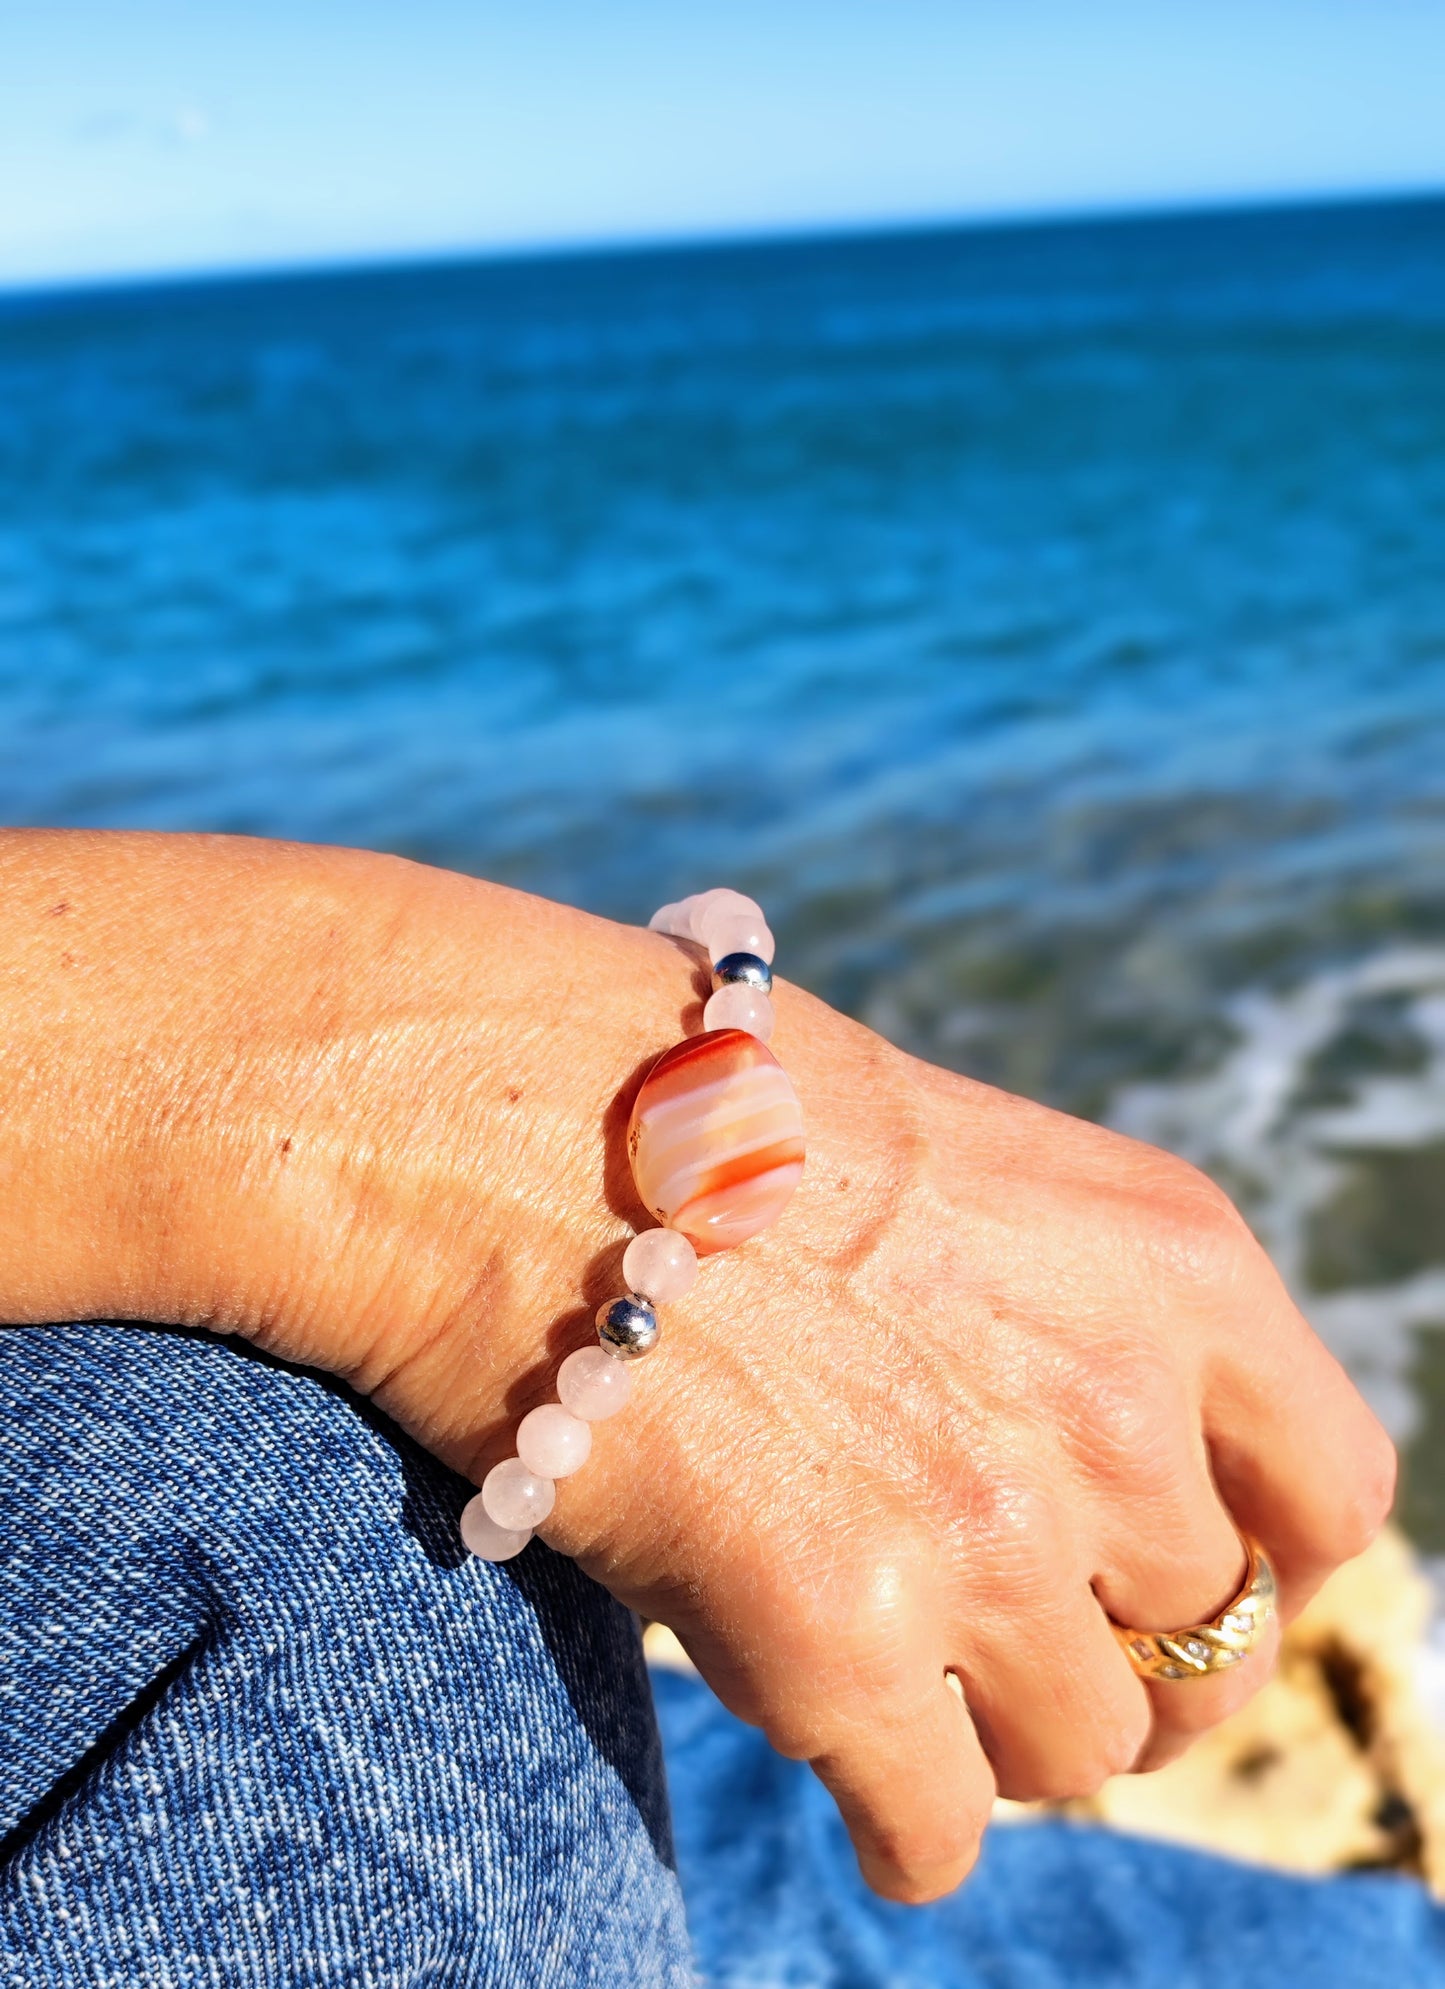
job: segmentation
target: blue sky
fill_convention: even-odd
[[[710,7],[646,0],[157,0],[0,0],[0,282],[360,257],[1445,185],[1445,0],[767,0],[715,0]]]

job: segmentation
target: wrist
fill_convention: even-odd
[[[660,1051],[697,1025],[706,982],[698,961],[669,940],[458,876],[363,853],[220,838],[57,834],[3,839],[4,957],[14,968],[3,1164],[10,1177],[0,1248],[0,1300],[12,1320],[105,1315],[208,1324],[346,1376],[458,1468],[473,1469],[519,1413],[545,1392],[562,1356],[591,1337],[594,1307],[615,1290],[623,1247],[643,1215],[627,1170],[624,1129],[634,1086]],[[880,1151],[879,1060],[904,1060],[797,990],[779,984],[777,1048],[798,1084],[810,1130],[810,1162],[785,1251],[793,1272],[863,1254],[891,1198],[892,1155]],[[770,1238],[759,1239],[728,1281],[731,1298],[782,1269]]]

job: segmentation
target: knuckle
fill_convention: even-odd
[[[1186,1284],[1208,1288],[1234,1285],[1260,1254],[1259,1247],[1242,1215],[1224,1190],[1199,1168],[1174,1156],[1164,1156],[1151,1184],[1148,1238],[1151,1253]]]
[[[985,1585],[993,1608],[1002,1613],[1031,1610],[1047,1602],[1057,1587],[1058,1569],[1071,1559],[1064,1546],[1062,1522],[1056,1499],[1019,1474],[992,1472],[970,1489],[962,1520],[967,1534],[968,1554],[975,1576]]]
[[[1116,1757],[1111,1750],[1084,1750],[1071,1758],[1040,1762],[1021,1782],[1018,1792],[1021,1799],[1055,1803],[1086,1799],[1094,1796],[1115,1774],[1126,1772],[1134,1757],[1132,1753],[1126,1761]]]
[[[1152,1448],[1160,1420],[1160,1402],[1139,1373],[1103,1368],[1082,1387],[1081,1398],[1087,1418],[1086,1426],[1097,1448],[1114,1456],[1131,1457],[1139,1453],[1147,1454]]]
[[[1213,1222],[1239,1229],[1245,1227],[1234,1202],[1214,1178],[1194,1163],[1176,1154],[1161,1152],[1159,1178],[1164,1197],[1176,1204],[1182,1216],[1196,1221],[1207,1228]]]
[[[1093,1468],[1112,1476],[1125,1472],[1134,1486],[1153,1490],[1172,1479],[1175,1451],[1183,1420],[1185,1395],[1180,1376],[1166,1349],[1151,1343],[1126,1343],[1082,1366],[1071,1382],[1070,1422]]]
[[[967,1855],[945,1865],[914,1868],[901,1868],[890,1865],[877,1865],[871,1860],[863,1865],[864,1875],[872,1890],[885,1900],[902,1905],[919,1906],[931,1904],[956,1889],[969,1875],[977,1861],[979,1847],[976,1842]]]
[[[1072,1747],[1041,1750],[1008,1777],[1007,1794],[1023,1800],[1062,1802],[1091,1798],[1111,1779],[1130,1772],[1149,1741],[1152,1721],[1147,1703],[1141,1702],[1137,1712],[1110,1719],[1102,1719]]]
[[[1148,1703],[1141,1696],[1137,1710],[1128,1716],[1100,1723],[1093,1748],[1085,1764],[1087,1773],[1093,1778],[1095,1791],[1105,1782],[1129,1771],[1147,1743],[1152,1725],[1152,1716]]]
[[[854,1674],[865,1666],[879,1686],[886,1686],[896,1672],[900,1678],[910,1676],[916,1665],[915,1629],[920,1599],[930,1591],[929,1568],[918,1553],[890,1548],[887,1552],[864,1552],[837,1574],[833,1608],[818,1622],[834,1666]]]
[[[854,1554],[830,1557],[826,1570],[795,1562],[792,1592],[777,1598],[776,1616],[790,1625],[780,1680],[787,1680],[763,1724],[775,1749],[792,1759],[813,1758],[840,1736],[882,1724],[906,1726],[917,1706],[920,1669],[919,1614],[931,1606],[937,1589],[935,1560],[899,1533],[884,1551],[860,1547]]]
[[[1129,1717],[1122,1719],[1107,1732],[1101,1755],[1101,1760],[1106,1780],[1129,1772],[1148,1743],[1153,1727],[1152,1707],[1141,1694],[1136,1710]]]
[[[1352,1460],[1349,1489],[1337,1522],[1335,1545],[1342,1558],[1352,1559],[1372,1543],[1390,1515],[1395,1501],[1398,1460],[1394,1445],[1379,1424],[1371,1417]]]
[[[860,1866],[871,1889],[883,1897],[900,1904],[920,1905],[930,1903],[956,1888],[968,1875],[978,1860],[986,1817],[970,1817],[945,1834],[930,1835],[927,1841],[891,1836],[876,1839],[865,1854],[860,1854]]]
[[[773,1750],[787,1760],[801,1762],[810,1760],[815,1752],[815,1745],[810,1732],[792,1720],[783,1718],[766,1720],[762,1724],[763,1732]]]

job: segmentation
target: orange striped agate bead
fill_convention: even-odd
[[[801,1108],[788,1077],[768,1048],[755,1036],[739,1029],[722,1029],[686,1039],[664,1053],[645,1078],[634,1105],[629,1126],[628,1151],[639,1197],[659,1221],[687,1236],[701,1256],[739,1244],[774,1223],[799,1183],[805,1154]]]

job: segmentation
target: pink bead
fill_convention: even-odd
[[[692,936],[700,942],[705,942],[704,926],[714,914],[744,916],[757,921],[762,920],[762,911],[755,901],[736,891],[726,887],[719,887],[695,894],[682,902],[678,909],[686,915]]]
[[[459,1528],[463,1543],[472,1555],[493,1562],[505,1561],[518,1554],[532,1537],[531,1528],[518,1530],[499,1526],[487,1513],[480,1492],[464,1506],[460,1519]]]
[[[692,938],[689,920],[689,905],[686,901],[679,904],[668,904],[661,907],[650,917],[648,929],[683,938]]]
[[[683,1298],[695,1283],[698,1270],[697,1253],[688,1238],[675,1230],[661,1228],[640,1232],[628,1246],[621,1266],[627,1288],[656,1304],[672,1302]]]
[[[626,1406],[632,1390],[632,1375],[629,1363],[615,1358],[599,1345],[579,1349],[567,1357],[558,1373],[557,1388],[560,1401],[570,1413],[588,1424],[605,1420]]]
[[[534,1527],[544,1521],[552,1511],[555,1499],[555,1489],[550,1477],[533,1473],[517,1456],[497,1464],[485,1478],[480,1493],[486,1513],[499,1527],[519,1531]]]
[[[710,910],[694,923],[711,961],[715,962],[732,953],[751,953],[771,965],[776,948],[774,936],[760,913],[746,914],[727,907]]]
[[[586,1462],[591,1452],[591,1431],[580,1416],[573,1416],[558,1402],[544,1402],[523,1417],[517,1426],[517,1456],[537,1478],[568,1478]]]
[[[714,992],[704,1006],[703,1021],[705,1030],[743,1030],[765,1043],[771,1036],[774,1028],[774,1011],[770,998],[758,990],[739,983],[725,985]]]
[[[571,1475],[586,1462],[593,1444],[589,1423],[571,1414],[559,1403],[548,1403],[535,1408],[522,1419],[517,1431],[517,1453],[523,1464],[541,1478],[559,1479]]]
[[[733,1246],[774,1223],[803,1174],[804,1150],[801,1108],[785,1072],[762,1042],[753,1034],[729,1028],[685,1040],[664,1054],[652,1068],[638,1093],[629,1124],[628,1148],[639,1197],[661,1223],[686,1235],[701,1255]]]

